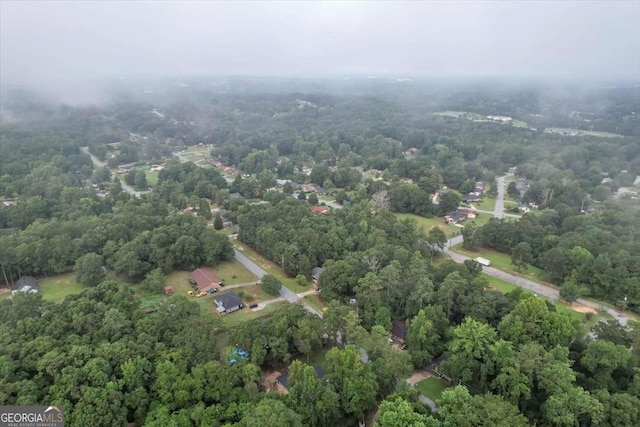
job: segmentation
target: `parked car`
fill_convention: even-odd
[[[207,292],[210,294],[217,292],[219,290],[216,288],[212,288]]]
[[[257,308],[258,306],[258,304],[257,303],[253,303],[249,305],[249,308],[254,309],[252,308]]]

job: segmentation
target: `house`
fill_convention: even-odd
[[[320,279],[319,278],[323,271],[323,268],[319,267],[316,267],[312,269],[311,276],[312,280],[316,282]]]
[[[325,207],[319,206],[313,206],[310,208],[311,212],[321,214],[325,214],[329,213],[329,209]]]
[[[170,285],[168,285],[163,288],[163,292],[168,295],[173,294],[173,287]]]
[[[392,320],[392,328],[391,332],[392,334],[393,340],[401,344],[405,343],[407,328],[405,323],[399,320]]]
[[[460,198],[461,201],[467,204],[473,202],[479,201],[483,198],[482,197],[476,194],[472,193],[467,195],[462,195]]]
[[[14,295],[17,293],[32,293],[34,294],[38,292],[38,286],[37,281],[34,277],[30,276],[22,276],[13,284],[11,293]]]
[[[196,283],[198,292],[208,292],[211,288],[220,289],[222,281],[216,277],[214,273],[206,269],[199,268],[191,272],[189,277]]]
[[[216,311],[220,314],[227,314],[239,310],[243,308],[243,302],[237,294],[233,292],[229,292],[224,294],[219,295],[214,298],[214,301],[217,306]]]
[[[477,257],[473,260],[480,264],[487,267],[491,264],[490,260],[487,259],[482,257]]]
[[[457,224],[462,222],[467,218],[467,214],[463,212],[459,211],[455,211],[449,215],[445,216],[445,222],[450,225],[452,225]]]
[[[314,192],[316,187],[314,184],[303,184],[301,187],[302,191],[307,192]]]
[[[321,186],[317,185],[314,187],[314,191],[319,195],[323,195],[326,194],[326,190]]]

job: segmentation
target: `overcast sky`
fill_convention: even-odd
[[[0,0],[0,76],[4,83],[64,77],[68,79],[92,77],[239,74],[306,76],[357,74],[486,76],[563,77],[640,80],[640,2],[635,0],[621,2],[603,1],[531,2],[394,2],[390,3],[304,2],[98,2],[12,1]]]

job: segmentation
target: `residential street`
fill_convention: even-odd
[[[302,297],[310,293],[308,292],[302,293],[298,295],[284,286],[281,286],[280,293],[281,297],[288,301],[288,302],[301,304],[307,311],[318,316],[322,317],[322,314],[305,302]],[[261,278],[268,273],[234,247],[235,258],[244,266],[255,275],[259,278]]]
[[[141,195],[147,193],[146,191],[141,192],[135,190],[125,182],[122,180],[120,180],[123,190],[137,198],[140,198]],[[95,166],[102,167],[106,165],[106,163],[101,161],[96,157],[90,153],[88,147],[81,147],[81,151],[90,156],[91,159]],[[118,179],[118,178],[114,176],[114,179]]]
[[[483,267],[483,272],[487,274],[528,290],[550,299],[556,300],[560,299],[559,291],[536,282],[510,274],[492,267]],[[604,307],[597,303],[586,300],[581,298],[576,301],[585,306],[601,311],[605,311],[617,320],[622,325],[626,325],[630,317],[615,309]],[[498,195],[493,215],[497,218],[503,218],[504,200],[505,189],[504,184],[504,180],[509,175],[505,175],[498,178]],[[463,242],[463,237],[460,235],[452,238],[448,241],[444,252],[453,260],[458,263],[462,263],[470,258],[463,255],[452,252],[450,248]]]

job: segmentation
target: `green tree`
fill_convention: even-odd
[[[215,216],[213,224],[214,229],[217,230],[221,230],[223,227],[223,221],[221,216],[218,212]]]
[[[261,278],[261,286],[264,290],[266,292],[270,295],[274,296],[279,295],[281,287],[283,286],[282,282],[274,276],[267,274]]]
[[[511,197],[517,200],[520,196],[520,192],[517,187],[517,185],[515,181],[511,181],[507,186],[507,194]]]
[[[518,271],[525,270],[527,269],[529,265],[533,263],[533,258],[531,246],[526,242],[520,242],[512,249],[511,254],[511,264],[515,266]]]
[[[263,398],[257,405],[245,413],[237,427],[302,427],[303,425],[301,416],[297,414],[286,406],[282,401],[269,398]]]
[[[369,409],[374,405],[378,386],[370,365],[361,362],[361,357],[359,349],[353,345],[347,345],[344,349],[334,348],[330,349],[326,355],[327,378],[334,389],[339,394],[341,407],[344,413],[353,416],[357,419],[361,420]]]
[[[524,427],[529,425],[526,418],[519,412],[517,407],[505,401],[499,396],[488,394],[471,396],[467,389],[461,385],[451,389],[445,390],[437,402],[440,416],[444,419],[443,426],[448,427]]]
[[[304,425],[308,425],[314,427],[318,426],[333,425],[340,419],[341,410],[340,406],[339,397],[332,388],[316,375],[314,368],[299,361],[294,361],[289,368],[289,386],[287,398],[288,405],[298,413],[302,418]]]
[[[143,282],[144,289],[150,292],[159,292],[163,289],[166,284],[167,279],[164,273],[161,269],[157,268],[147,273]]]
[[[203,198],[199,200],[198,215],[203,217],[208,220],[212,218],[212,213],[209,204],[208,200],[207,200]]]
[[[378,427],[437,427],[442,424],[432,417],[416,412],[410,403],[402,397],[397,397],[393,400],[385,400],[379,405],[378,416],[375,426]]]
[[[311,193],[307,198],[307,202],[312,205],[318,205],[319,201],[318,197],[316,193]]]
[[[453,330],[454,337],[449,346],[450,355],[449,359],[442,363],[442,367],[447,371],[458,377],[463,381],[481,390],[488,390],[488,379],[492,369],[491,363],[492,355],[491,349],[493,345],[497,340],[497,333],[491,326],[477,321],[471,318],[466,318],[462,324],[461,324]]]
[[[424,310],[421,310],[409,323],[407,329],[407,340],[408,350],[414,366],[418,368],[425,366],[430,363],[438,352],[439,343],[442,337],[438,333],[432,321],[427,318]]]
[[[589,424],[593,423],[596,424],[603,420],[604,416],[604,406],[594,396],[580,387],[570,387],[569,389],[551,395],[542,405],[542,410],[545,417],[552,425],[568,427],[578,425],[583,422]]]
[[[80,283],[86,286],[96,286],[104,280],[106,276],[103,265],[103,257],[95,253],[88,253],[79,258],[78,259],[75,264],[76,276],[76,280]]]
[[[578,285],[573,277],[568,277],[563,283],[560,288],[560,297],[569,302],[573,302],[577,300],[581,297],[581,287]]]

